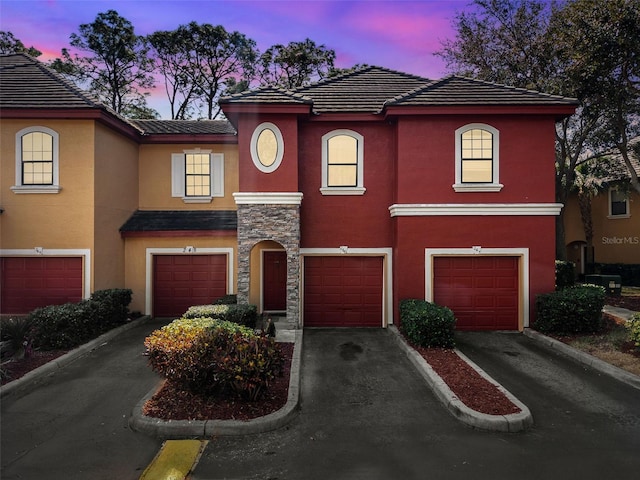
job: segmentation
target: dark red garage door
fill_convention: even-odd
[[[383,258],[378,257],[333,256],[335,257],[304,257],[304,326],[309,327],[382,327],[383,323],[382,309],[383,293]]]
[[[154,260],[153,315],[157,317],[167,317],[182,316],[190,306],[208,304],[227,293],[227,255],[155,255]]]
[[[469,256],[471,257],[435,257],[434,262],[434,302],[449,307],[454,311],[457,319],[456,328],[460,330],[518,330],[518,300],[519,296],[518,279],[518,257],[508,257]]]
[[[82,257],[1,257],[0,314],[25,314],[36,308],[70,302],[76,302],[82,299],[82,290],[83,266]]]

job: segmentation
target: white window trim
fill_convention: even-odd
[[[521,282],[519,289],[521,297],[518,302],[519,308],[519,324],[521,319],[524,328],[528,328],[530,319],[529,311],[530,293],[530,288],[529,273],[530,269],[529,248],[484,248],[480,246],[476,246],[469,248],[443,248],[425,249],[425,300],[432,303],[434,298],[433,269],[434,258],[444,256],[504,256],[519,257],[518,267],[519,269],[519,282]]]
[[[15,134],[15,185],[9,188],[16,194],[56,194],[60,192],[61,188],[59,184],[59,134],[55,131],[47,127],[39,126],[33,126],[22,129]],[[46,133],[52,136],[53,146],[53,185],[23,185],[22,180],[22,137],[28,133],[41,132]]]
[[[180,248],[146,248],[145,279],[145,315],[152,315],[153,271],[153,255],[196,255],[227,254],[227,294],[233,294],[234,276],[234,248],[203,248],[199,247],[195,248],[187,246]]]
[[[181,153],[175,153],[171,155],[171,181],[172,197],[182,198],[183,202],[187,204],[200,203],[210,203],[214,197],[224,197],[224,154],[220,153],[214,153],[210,150],[198,149],[185,150]],[[210,160],[211,192],[211,196],[185,196],[185,154],[209,154]]]
[[[630,218],[630,203],[628,195],[625,197],[626,207],[626,213],[621,215],[619,214],[615,216],[612,212],[612,192],[614,191],[611,187],[608,190],[608,214],[607,219],[619,219]]]
[[[301,270],[303,276],[301,281],[300,298],[302,303],[304,296],[304,260],[305,256],[341,256],[345,255],[362,256],[378,256],[383,258],[383,303],[382,307],[383,317],[381,327],[389,326],[394,324],[393,307],[393,248],[360,248],[345,246],[341,246],[337,248],[300,248]],[[304,319],[302,316],[300,324],[304,325]],[[304,308],[301,308],[301,315],[303,315]]]
[[[500,143],[498,130],[490,125],[481,123],[473,123],[462,126],[455,131],[455,182],[452,186],[456,192],[498,192],[505,186],[499,183],[499,147]],[[480,129],[488,131],[493,135],[493,181],[490,183],[462,183],[462,134],[471,129]]]
[[[366,191],[364,184],[364,137],[360,134],[352,130],[346,129],[338,129],[325,134],[322,138],[322,165],[321,178],[322,185],[319,191],[324,195],[363,195]],[[346,135],[355,138],[357,142],[357,185],[354,187],[332,187],[328,186],[328,142],[331,138],[340,135]]]
[[[82,295],[84,299],[90,298],[91,292],[91,249],[49,249],[41,247],[36,247],[32,249],[0,249],[0,257],[83,257],[83,291]]]
[[[274,124],[270,122],[264,122],[256,127],[252,135],[250,145],[250,151],[252,160],[257,169],[264,173],[271,173],[278,169],[283,159],[284,151],[284,143],[282,134],[279,128]],[[260,160],[257,149],[257,142],[260,135],[263,131],[268,129],[271,130],[274,134],[276,138],[277,146],[276,158],[273,164],[269,166],[263,165]]]

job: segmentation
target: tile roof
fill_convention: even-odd
[[[220,104],[229,103],[248,103],[253,104],[257,103],[280,104],[308,104],[313,103],[311,99],[293,91],[287,90],[273,86],[267,86],[244,92],[220,98]]]
[[[388,106],[461,106],[496,105],[511,106],[515,105],[562,106],[576,105],[577,101],[573,99],[466,78],[453,76],[436,81],[405,73],[374,66],[369,66],[287,92],[272,88],[265,88],[224,98],[223,103],[264,103],[277,104],[295,98],[305,102],[312,101],[314,113],[380,113]]]
[[[577,105],[577,100],[565,97],[552,95],[530,90],[493,83],[464,77],[451,76],[438,81],[435,81],[387,101],[385,106],[452,106],[459,105],[463,106],[492,105],[539,105],[543,106],[562,105]]]
[[[25,54],[9,54],[0,56],[0,108],[28,108],[93,109],[107,109],[96,98],[80,89],[71,82],[39,61]]]
[[[603,178],[604,183],[623,181],[629,181],[631,177],[629,170],[618,150],[616,150],[607,155],[589,158],[584,162],[597,162],[606,172]],[[640,155],[634,153],[640,149],[640,135],[628,141],[629,157],[630,161],[636,173],[640,174]]]
[[[237,211],[222,211],[202,210],[190,211],[186,210],[170,211],[146,211],[138,210],[130,217],[120,229],[120,232],[151,232],[155,231],[206,230],[237,230]]]
[[[160,134],[165,135],[177,134],[175,135],[190,134],[194,135],[203,134],[220,134],[235,135],[236,131],[228,121],[224,120],[156,120],[150,119],[148,120],[132,120],[130,121],[142,130],[145,134],[154,135]]]

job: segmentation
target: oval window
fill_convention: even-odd
[[[252,135],[250,147],[252,160],[257,169],[265,173],[270,173],[275,171],[279,166],[283,159],[284,147],[283,138],[279,128],[274,123],[266,122],[257,126]]]
[[[259,162],[266,167],[272,166],[275,162],[277,157],[278,149],[277,141],[275,133],[270,128],[265,128],[259,135],[257,141],[257,154]]]

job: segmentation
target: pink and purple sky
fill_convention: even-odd
[[[0,0],[0,30],[11,32],[27,46],[33,46],[43,52],[40,60],[47,61],[59,56],[62,47],[68,47],[70,34],[77,32],[80,24],[93,22],[98,13],[113,9],[132,23],[138,35],[146,35],[158,30],[171,30],[193,21],[223,26],[230,31],[238,31],[255,40],[261,53],[274,44],[309,39],[336,51],[336,67],[346,68],[358,63],[380,66],[432,78],[439,78],[446,75],[444,62],[433,54],[441,48],[441,41],[455,37],[452,25],[456,12],[470,9],[471,0],[296,0],[47,0]],[[151,105],[158,108],[152,100]]]

